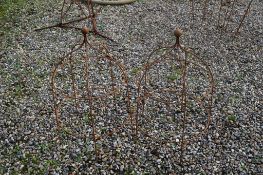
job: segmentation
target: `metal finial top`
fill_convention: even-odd
[[[181,29],[177,28],[176,27],[175,33],[174,31],[175,36],[179,38],[183,33],[183,31]]]
[[[86,26],[85,25],[82,29],[82,34],[85,35],[89,33],[90,29]]]
[[[176,37],[176,42],[175,46],[178,47],[180,47],[180,37],[183,33],[183,31],[181,29],[177,28],[174,33]]]

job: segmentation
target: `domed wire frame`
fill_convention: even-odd
[[[153,139],[158,140],[158,137],[156,133],[151,133],[154,129],[156,132],[156,123],[162,127],[166,125],[173,133],[167,136],[174,140],[174,136],[178,129],[174,128],[173,125],[177,125],[177,128],[181,128],[180,140],[181,144],[180,153],[180,163],[183,163],[183,153],[187,142],[185,138],[187,132],[190,136],[192,133],[191,140],[199,139],[203,134],[207,133],[210,123],[211,125],[212,115],[213,95],[215,90],[215,86],[213,74],[207,63],[202,59],[200,58],[189,49],[181,45],[179,41],[180,35],[176,34],[176,44],[169,46],[156,49],[150,54],[139,76],[137,83],[137,103],[136,111],[134,112],[135,124],[135,135],[141,134],[149,136]],[[172,119],[172,124],[169,124],[168,118]],[[194,123],[189,123],[188,120],[194,120]],[[163,132],[157,132],[160,133],[166,133],[165,129]],[[192,131],[187,129],[192,127]]]
[[[72,121],[68,122],[70,126],[75,122],[79,123],[79,120],[86,120],[83,118],[88,118],[90,124],[92,129],[92,136],[94,143],[94,149],[97,155],[96,141],[103,136],[97,133],[96,125],[98,117],[102,121],[104,116],[111,120],[109,128],[116,130],[116,131],[125,127],[124,124],[129,116],[130,96],[128,78],[124,65],[110,54],[106,46],[102,42],[94,43],[90,42],[88,34],[89,32],[88,28],[82,28],[83,38],[81,42],[73,46],[70,52],[60,59],[58,63],[54,65],[51,74],[51,86],[53,101],[53,106],[56,122],[57,129],[60,130],[63,128],[63,120],[69,120],[70,115],[79,116]],[[114,110],[114,106],[116,110],[120,108],[125,112],[125,115],[120,118],[117,116],[109,116],[105,115],[105,112]],[[109,107],[110,103],[114,105]],[[87,131],[87,128],[82,129]]]

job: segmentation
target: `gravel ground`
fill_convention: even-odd
[[[37,0],[29,3],[22,9],[13,14],[4,24],[1,29],[0,74],[0,174],[263,174],[263,145],[262,141],[263,87],[262,77],[263,67],[263,37],[262,21],[263,1],[257,0],[253,1],[249,15],[245,20],[240,35],[235,36],[231,31],[235,31],[249,1],[243,0],[237,2],[226,32],[217,27],[219,1],[209,1],[206,20],[202,21],[203,1],[196,1],[193,21],[189,1],[157,0],[146,1],[141,0],[132,4],[121,6],[103,6],[98,17],[98,28],[104,34],[112,38],[115,42],[107,42],[110,50],[126,67],[132,86],[135,80],[134,71],[141,67],[145,62],[146,57],[156,48],[173,44],[175,39],[173,32],[175,28],[179,27],[185,31],[181,41],[184,45],[191,48],[208,63],[213,72],[216,83],[216,92],[214,96],[214,101],[212,123],[206,136],[198,139],[193,138],[194,125],[202,125],[199,115],[194,118],[194,114],[189,114],[186,137],[188,141],[184,154],[183,164],[179,163],[180,152],[181,120],[180,113],[172,118],[161,111],[167,109],[160,104],[150,103],[144,118],[140,121],[144,128],[148,128],[148,136],[140,133],[138,139],[134,140],[128,127],[122,129],[110,136],[102,137],[97,143],[99,155],[96,161],[91,138],[92,127],[85,118],[73,112],[70,103],[64,107],[62,118],[65,127],[58,134],[56,130],[55,119],[52,108],[52,101],[49,80],[52,67],[59,57],[65,54],[82,36],[74,30],[56,29],[51,29],[35,32],[34,29],[56,23],[59,18],[59,8],[62,2]],[[116,123],[121,124],[127,117],[121,98],[116,107],[108,99],[105,111],[97,115],[97,131],[101,136],[113,127]],[[76,9],[71,11],[70,16],[74,18],[77,13]],[[101,110],[100,101],[96,101],[96,108]],[[203,88],[203,83],[198,85]]]

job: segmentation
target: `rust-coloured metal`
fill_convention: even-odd
[[[123,99],[125,99],[126,109],[129,112],[130,104],[130,96],[128,82],[128,76],[126,72],[125,66],[112,56],[105,45],[102,43],[92,43],[89,39],[88,34],[91,30],[85,26],[81,29],[82,37],[83,37],[82,42],[74,45],[69,53],[65,54],[65,56],[59,59],[58,63],[54,65],[51,74],[51,85],[53,100],[53,107],[56,121],[57,129],[62,130],[62,112],[65,111],[64,106],[71,106],[71,99],[73,101],[76,111],[84,111],[83,106],[88,105],[88,114],[91,120],[92,135],[92,139],[94,143],[94,150],[98,158],[99,152],[96,145],[97,139],[103,137],[98,135],[96,127],[96,113],[94,103],[98,101],[107,103],[108,98],[116,98],[116,94],[124,95]],[[108,77],[109,86],[94,83],[93,81],[97,79],[95,71],[100,71],[92,69],[91,64],[98,64],[99,61],[103,61],[106,68],[101,68],[101,71],[108,71],[104,76]],[[58,79],[62,74],[67,77],[64,81]],[[115,71],[119,71],[119,75],[116,75]],[[103,108],[108,108],[103,103]],[[116,84],[118,80],[119,84]],[[66,113],[70,113],[67,110]],[[117,130],[120,128],[114,128]]]
[[[63,0],[63,2],[60,14],[60,22],[56,24],[48,26],[35,29],[35,31],[40,31],[46,29],[55,28],[70,29],[81,30],[81,28],[73,26],[71,25],[78,22],[85,21],[85,20],[90,21],[91,25],[91,31],[89,31],[95,35],[96,35],[109,40],[111,41],[115,41],[113,39],[105,35],[98,31],[97,26],[96,18],[98,13],[100,10],[99,8],[99,10],[95,12],[93,2],[92,4],[92,0],[87,0],[84,4],[84,8],[82,4],[79,0],[69,0],[69,2],[66,1],[68,0]],[[65,21],[65,17],[67,16],[69,11],[75,4],[79,9],[81,17],[80,18],[68,21]],[[70,4],[69,5],[66,9],[66,4]],[[85,13],[85,11],[88,11],[88,14]]]
[[[180,38],[183,33],[181,29],[176,29],[174,33],[176,38],[176,41],[174,45],[160,48],[153,51],[148,58],[141,72],[140,76],[137,81],[137,108],[134,114],[135,122],[135,134],[138,135],[141,130],[143,133],[143,127],[140,126],[140,121],[142,116],[144,117],[143,120],[147,120],[146,115],[145,106],[147,102],[152,101],[159,103],[165,104],[169,110],[171,105],[180,106],[180,110],[182,114],[182,123],[180,157],[180,164],[183,164],[183,156],[187,141],[190,142],[185,140],[186,131],[185,133],[187,119],[190,115],[188,102],[190,98],[194,100],[196,104],[205,111],[206,115],[206,123],[204,129],[197,134],[192,140],[199,139],[203,135],[207,133],[212,120],[212,113],[213,97],[215,89],[215,84],[213,74],[207,63],[202,59],[200,58],[189,49],[181,45]],[[168,82],[163,88],[156,85],[152,85],[150,81],[151,71],[156,71],[157,75],[157,80],[164,75],[159,75],[160,64],[161,65],[167,62],[167,66],[172,64],[177,65],[182,73],[181,77],[171,83],[171,87]],[[194,67],[198,68],[200,75],[204,75],[208,78],[206,81],[208,85],[204,90],[204,94],[199,94],[200,98],[190,97],[189,93],[192,88],[188,85],[191,77],[190,71]],[[162,55],[161,55],[156,59],[152,59],[159,51],[163,51]],[[171,95],[166,98],[166,97],[163,95],[167,93]],[[177,100],[173,99],[172,95],[177,96]],[[165,82],[167,80],[161,80],[161,82]],[[157,107],[152,106],[153,109]],[[168,70],[169,68],[163,67]]]
[[[249,14],[251,7],[252,4],[254,0],[251,0],[247,2],[241,2],[237,0],[228,0],[212,1],[206,0],[198,2],[196,2],[193,0],[189,0],[189,18],[191,18],[192,22],[192,24],[190,24],[190,28],[193,28],[193,24],[200,24],[199,20],[202,20],[201,25],[203,30],[204,29],[206,28],[206,25],[218,27],[216,28],[220,30],[219,36],[220,34],[220,39],[222,36],[225,32],[234,33],[235,35],[239,34],[242,27],[246,18]],[[208,17],[213,15],[211,14],[208,15],[208,9],[211,9],[209,8],[213,9],[217,8],[218,10],[216,20],[213,21],[213,19],[214,18]],[[194,7],[195,3],[200,5],[202,6],[201,11],[202,9],[202,12],[201,16],[198,16],[198,12],[193,11],[198,9]],[[243,14],[239,22],[236,20],[239,20],[240,16],[239,11],[240,7],[245,5],[246,6]]]
[[[247,9],[246,9],[244,14],[241,20],[239,25],[236,30],[235,34],[239,34],[241,28],[243,24],[244,20],[247,16],[250,10],[252,2],[254,1],[252,0],[251,0],[248,5]]]

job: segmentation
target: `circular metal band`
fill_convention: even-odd
[[[92,0],[92,2],[97,4],[112,5],[119,5],[131,3],[137,1],[135,0]]]

